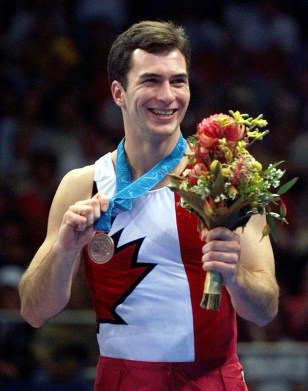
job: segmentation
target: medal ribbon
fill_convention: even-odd
[[[139,197],[147,192],[157,185],[162,179],[176,167],[182,158],[186,149],[186,141],[181,134],[175,147],[172,152],[147,172],[136,180],[137,181],[132,182],[130,168],[125,153],[124,144],[125,138],[121,141],[117,148],[116,171],[116,192],[114,196],[110,198],[108,210],[95,222],[95,226],[96,230],[109,231],[111,227],[111,219],[116,216],[121,212],[131,210],[133,205],[133,200]]]

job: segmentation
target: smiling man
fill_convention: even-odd
[[[197,231],[197,218],[179,205],[179,197],[168,188],[170,171],[180,174],[187,165],[186,153],[188,148],[180,127],[190,100],[189,80],[190,50],[188,39],[183,28],[168,22],[143,21],[135,24],[117,38],[111,49],[108,62],[108,71],[112,96],[122,112],[125,136],[116,150],[101,157],[94,165],[71,171],[63,179],[55,195],[50,214],[46,237],[20,282],[21,314],[35,327],[40,327],[64,308],[69,300],[73,282],[82,264],[86,274],[97,318],[100,355],[98,363],[95,390],[100,391],[130,391],[247,390],[236,352],[236,314],[259,325],[268,324],[277,314],[278,294],[271,243],[268,238],[258,241],[259,234],[264,224],[263,218],[256,216],[251,218],[244,232],[234,232],[222,227],[202,232],[201,239]],[[224,283],[220,311],[206,311],[199,306],[203,290],[205,270],[216,270],[220,272]]]

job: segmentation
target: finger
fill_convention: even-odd
[[[223,227],[218,227],[209,231],[206,238],[207,242],[214,240],[226,240],[224,241],[238,240],[239,242],[239,235],[232,231],[227,228]]]
[[[220,263],[211,262],[204,265],[203,264],[203,269],[206,271],[216,271],[220,273],[222,277],[223,283],[227,285],[233,283],[235,280],[238,268],[236,264]]]
[[[87,221],[85,217],[81,215],[75,213],[69,210],[64,214],[62,224],[65,225],[72,227],[75,230],[81,231],[85,229],[86,229],[87,223],[86,224]]]
[[[207,242],[202,248],[202,250],[203,254],[216,252],[219,253],[224,252],[229,253],[233,252],[239,254],[241,249],[240,245],[240,241],[235,238],[235,240],[212,240]]]
[[[71,213],[70,211],[66,211],[65,218],[66,222],[62,224],[60,228],[58,237],[57,244],[63,251],[69,251],[76,250],[79,252],[84,245],[89,242],[89,241],[95,232],[94,227],[92,226],[87,227],[84,217],[82,216],[76,219],[76,215]]]
[[[93,224],[96,218],[96,215],[93,207],[90,205],[75,204],[75,205],[70,206],[67,212],[65,213],[64,218],[64,222],[71,225],[75,227],[78,226],[82,226],[87,227]]]
[[[207,236],[209,232],[210,231],[206,228],[203,228],[200,234],[200,238],[201,240],[206,242],[207,240]]]
[[[235,252],[219,252],[212,251],[205,253],[202,257],[202,261],[203,265],[205,265],[212,264],[215,268],[219,262],[220,265],[221,263],[232,264],[237,264],[239,259],[239,253]]]
[[[236,273],[237,268],[237,264],[235,263],[230,263],[214,261],[212,262],[207,262],[201,266],[206,271],[217,271],[221,273],[223,275],[229,274],[233,273],[232,274]]]
[[[98,219],[101,215],[101,209],[100,200],[97,198],[91,198],[91,199],[80,201],[79,201],[74,204],[75,206],[87,208],[87,207],[92,209],[92,210],[94,221]],[[75,213],[79,213],[78,211]]]
[[[107,196],[103,193],[101,192],[99,192],[93,196],[92,199],[96,199],[98,200],[100,205],[100,209],[102,212],[106,212],[108,210],[109,204],[109,200]]]

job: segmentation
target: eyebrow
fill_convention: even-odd
[[[160,78],[161,76],[161,75],[154,73],[144,73],[138,77],[140,78],[138,79],[152,78],[150,77]],[[173,75],[172,78],[177,78],[181,77],[186,78],[188,79],[188,75],[185,71],[184,73],[181,73]]]

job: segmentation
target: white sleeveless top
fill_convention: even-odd
[[[230,318],[230,329],[233,329],[234,315],[227,296],[223,298],[222,308],[219,312],[207,311],[200,308],[205,273],[201,267],[202,245],[197,232],[197,218],[179,206],[177,197],[167,186],[148,192],[134,201],[132,210],[120,213],[113,221],[109,235],[114,237],[117,250],[114,256],[106,265],[97,265],[86,257],[85,266],[88,282],[91,290],[98,323],[98,340],[101,356],[146,361],[159,361],[172,362],[193,361],[210,357],[224,356],[234,341],[233,334],[218,343],[218,350],[212,347],[214,340],[206,342],[207,333],[212,333],[208,337],[214,339],[216,323],[221,316]],[[115,193],[115,172],[110,152],[95,163],[95,180],[98,190],[110,197]]]

